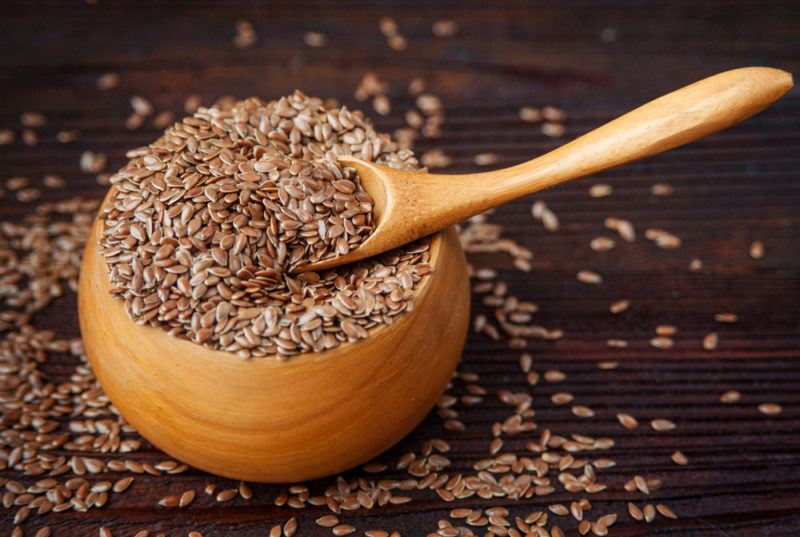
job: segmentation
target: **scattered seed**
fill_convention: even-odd
[[[297,531],[298,525],[296,518],[293,517],[287,521],[284,525],[283,529],[283,533],[284,537],[293,537]]]
[[[319,48],[324,47],[327,43],[327,37],[325,34],[318,32],[306,32],[303,36],[303,40],[307,46],[315,48]]]
[[[654,430],[659,431],[667,431],[675,429],[676,426],[675,423],[667,419],[659,418],[660,419],[655,419],[651,421],[651,426]]]
[[[738,320],[738,316],[734,313],[725,312],[727,313],[717,313],[714,317],[717,322],[724,323],[736,323]]]
[[[622,299],[616,301],[612,303],[609,309],[612,314],[619,314],[624,312],[628,310],[630,306],[630,300],[626,299]]]
[[[672,195],[673,191],[673,187],[666,183],[656,183],[651,186],[651,194],[657,196],[668,196]]]
[[[634,417],[629,414],[625,413],[618,413],[617,418],[620,424],[627,429],[631,430],[638,428],[638,421]]]
[[[750,246],[749,253],[752,258],[758,260],[762,259],[764,254],[764,247],[762,241],[757,240],[752,242]]]
[[[678,518],[674,511],[664,504],[656,504],[655,508],[661,515],[667,518],[674,519]]]
[[[220,492],[216,495],[216,501],[221,502],[225,502],[230,500],[234,498],[238,495],[238,489],[227,489]]]
[[[763,403],[758,406],[758,409],[761,413],[772,416],[780,414],[782,411],[782,406],[776,403]]]
[[[718,346],[719,341],[719,337],[716,332],[712,332],[705,335],[702,342],[703,349],[709,351],[715,350]]]
[[[237,48],[242,49],[252,47],[257,41],[258,37],[251,23],[247,21],[240,20],[236,22],[235,29],[236,33],[234,39],[234,44]]]
[[[105,91],[110,90],[115,88],[119,85],[120,81],[120,76],[116,73],[112,72],[104,73],[98,77],[96,85],[98,89]]]
[[[455,36],[459,30],[459,26],[455,21],[447,19],[442,19],[434,22],[432,26],[432,32],[435,37],[444,38]]]
[[[583,418],[589,418],[595,415],[594,411],[590,408],[586,406],[581,405],[577,405],[572,407],[572,412],[575,416]]]
[[[736,390],[728,390],[721,395],[720,400],[722,403],[729,404],[736,403],[741,400],[741,393]]]
[[[595,272],[587,270],[582,270],[578,272],[577,276],[577,280],[583,283],[593,284],[597,284],[602,283],[602,276]]]
[[[671,337],[662,336],[658,336],[650,339],[650,345],[656,348],[661,349],[668,349],[673,348],[674,342]]]
[[[499,160],[498,155],[493,153],[481,153],[474,156],[474,163],[479,166],[488,166],[496,164]]]
[[[674,462],[679,465],[684,465],[688,464],[688,460],[686,456],[680,451],[675,451],[671,456],[671,460]]]
[[[194,500],[196,496],[196,492],[190,489],[186,491],[180,496],[178,505],[181,507],[185,507],[191,504]]]
[[[589,195],[593,198],[601,198],[609,196],[613,194],[613,189],[610,185],[602,183],[598,183],[591,186],[589,190]]]
[[[608,251],[612,249],[616,246],[616,242],[612,239],[604,236],[599,236],[590,240],[590,248],[595,251],[600,252]]]

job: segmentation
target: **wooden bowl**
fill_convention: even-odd
[[[81,271],[79,299],[80,326],[86,351],[101,385],[119,411],[145,438],[176,459],[215,474],[236,479],[265,482],[293,482],[334,474],[372,459],[409,433],[433,407],[450,379],[461,354],[469,320],[469,287],[466,264],[457,234],[452,227],[432,238],[430,263],[434,272],[419,283],[412,311],[401,314],[394,324],[373,329],[368,338],[319,353],[307,353],[282,362],[269,358],[243,360],[234,355],[173,337],[158,328],[134,324],[121,302],[111,297],[106,265],[99,252],[98,239],[103,223],[97,220],[89,237]]]

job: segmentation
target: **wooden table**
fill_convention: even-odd
[[[504,388],[531,393],[540,430],[614,437],[617,466],[602,473],[610,489],[590,496],[593,516],[613,511],[621,514],[609,535],[800,535],[800,187],[800,100],[796,91],[757,118],[686,148],[539,195],[560,218],[561,231],[549,234],[530,217],[531,198],[500,208],[490,221],[504,225],[506,235],[536,252],[531,274],[522,274],[504,256],[473,256],[475,266],[497,268],[513,295],[538,303],[543,325],[564,329],[561,341],[529,341],[535,370],[559,369],[568,375],[564,383],[528,386],[517,365],[520,351],[471,333],[460,369],[476,372],[489,394],[483,404],[462,411],[465,432],[444,432],[435,414],[381,459],[390,462],[432,436],[446,438],[452,446],[450,472],[471,471],[472,462],[486,455],[490,423],[507,415],[495,393]],[[16,143],[0,148],[2,178],[58,173],[69,181],[69,194],[100,197],[105,189],[78,168],[79,156],[88,149],[109,153],[112,167],[122,165],[125,150],[152,141],[157,132],[150,123],[136,132],[124,129],[131,94],[147,96],[158,110],[180,111],[187,94],[199,93],[206,103],[221,95],[277,97],[296,88],[357,106],[352,93],[363,73],[372,69],[391,84],[392,114],[374,119],[379,128],[390,131],[403,125],[402,112],[413,104],[404,87],[413,76],[425,77],[431,91],[443,99],[447,117],[441,140],[419,140],[418,153],[438,146],[454,158],[453,171],[476,169],[471,157],[480,152],[497,152],[502,166],[524,160],[560,144],[516,117],[519,106],[555,104],[568,111],[567,137],[573,137],[652,97],[715,72],[746,65],[769,65],[800,73],[800,13],[795,2],[704,1],[640,2],[628,0],[552,2],[445,0],[363,4],[357,1],[201,2],[137,2],[127,6],[101,0],[97,6],[81,2],[8,2],[0,19],[0,128],[19,129],[18,114],[29,109],[44,112],[49,119],[37,148]],[[144,527],[183,537],[193,528],[207,536],[263,536],[275,524],[297,515],[302,535],[330,535],[312,522],[325,512],[318,508],[297,511],[272,504],[281,486],[255,485],[255,498],[218,504],[204,495],[189,508],[168,510],[155,505],[161,496],[224,481],[196,470],[168,478],[139,477],[131,490],[88,514],[66,512],[26,521],[26,535],[47,522],[57,535],[95,535],[102,524],[125,537]],[[472,499],[450,505],[429,492],[413,493],[413,503],[352,513],[343,519],[360,529],[392,528],[407,536],[425,536],[451,508],[501,505],[522,514],[575,498],[564,493],[525,501]],[[636,524],[624,511],[627,500],[645,501],[643,496],[623,491],[622,484],[636,474],[662,478],[663,486],[646,501],[667,503],[680,517]],[[604,233],[603,218],[613,215],[633,221],[640,238],[602,254],[589,249],[589,239]],[[68,336],[78,334],[74,297],[65,298],[36,319]],[[593,419],[580,419],[549,401],[555,391],[569,391],[597,412]],[[409,43],[406,52],[391,51],[377,26],[382,15],[394,16]],[[682,238],[681,248],[663,251],[641,235],[648,226],[666,229]],[[233,47],[234,25],[238,19],[251,21],[259,37],[256,46],[242,50]],[[679,330],[672,350],[660,350],[647,345],[657,324],[674,324]],[[446,39],[432,37],[430,23],[444,16],[460,23],[460,34]],[[99,74],[109,71],[121,74],[121,87],[103,93],[94,86]],[[7,197],[1,203],[3,220],[16,218],[32,209]],[[328,46],[309,49],[301,38],[306,30],[326,33]],[[613,196],[592,200],[587,186],[601,181],[614,186]],[[603,285],[580,284],[574,275],[584,268],[603,274]],[[675,431],[655,433],[646,422],[658,416],[676,421]],[[621,410],[639,416],[641,427],[629,432],[614,417]],[[616,317],[608,312],[609,303],[624,296],[633,301],[630,311]],[[721,334],[718,350],[702,351],[702,335],[714,330]],[[79,129],[80,140],[66,145],[54,141],[60,129]],[[770,418],[756,409],[763,402],[780,402],[784,412]],[[719,395],[730,388],[743,392],[739,404],[721,405]],[[740,322],[725,326],[714,321],[715,312],[736,311]],[[650,195],[651,184],[671,183],[675,193],[664,198]],[[764,241],[764,259],[752,260],[747,251],[754,240]],[[0,534],[10,533],[12,513],[0,508]],[[631,343],[627,350],[606,347],[607,338],[627,338]],[[678,448],[687,455],[690,464],[678,467],[669,457]],[[524,453],[525,438],[506,442],[506,450]],[[165,456],[147,446],[140,460],[158,461]],[[617,370],[600,370],[598,361],[619,360]],[[559,517],[560,526],[576,536],[575,522]],[[688,263],[697,256],[706,268],[689,273]],[[48,191],[46,199],[62,198],[67,192]],[[319,480],[311,488],[321,490],[332,480]],[[475,312],[492,313],[476,301]]]

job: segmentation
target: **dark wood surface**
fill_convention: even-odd
[[[532,393],[539,429],[614,437],[616,467],[602,473],[610,489],[591,496],[594,516],[611,511],[622,514],[609,535],[787,536],[800,534],[800,186],[800,99],[795,91],[769,110],[746,123],[686,148],[539,195],[559,216],[563,229],[549,234],[530,218],[531,198],[502,207],[490,221],[504,225],[506,235],[535,251],[534,270],[525,276],[501,256],[472,256],[475,266],[497,268],[513,295],[539,303],[539,322],[566,332],[559,342],[529,341],[535,370],[560,369],[568,375],[565,383],[528,386],[517,365],[519,351],[476,334],[469,335],[461,369],[477,372],[490,394],[482,404],[462,411],[466,432],[445,432],[434,414],[380,460],[390,462],[432,436],[446,438],[452,446],[450,472],[469,471],[474,460],[486,456],[490,424],[508,414],[494,394],[504,388]],[[402,126],[402,113],[412,102],[404,88],[413,75],[427,78],[430,90],[443,98],[447,119],[441,140],[419,140],[418,152],[439,146],[454,158],[453,172],[474,169],[473,154],[496,151],[504,165],[527,159],[559,144],[516,117],[520,105],[558,104],[568,112],[567,139],[581,133],[652,97],[723,69],[764,64],[800,73],[800,10],[795,2],[698,1],[511,1],[379,2],[366,5],[356,1],[204,2],[137,2],[127,6],[101,0],[98,6],[77,2],[5,2],[0,27],[0,128],[19,129],[18,114],[27,110],[43,111],[49,119],[37,148],[16,143],[0,148],[0,178],[58,173],[69,181],[69,192],[49,191],[48,200],[73,194],[100,197],[105,189],[77,168],[82,150],[108,152],[113,168],[122,164],[125,150],[153,140],[157,129],[124,130],[130,94],[144,94],[158,109],[179,112],[188,93],[199,93],[206,103],[222,95],[277,97],[296,88],[357,106],[352,92],[366,69],[390,81],[394,111],[375,121],[384,130]],[[90,513],[59,513],[25,522],[26,536],[46,522],[57,535],[95,535],[102,524],[125,537],[144,527],[183,537],[193,528],[209,535],[264,536],[272,525],[298,515],[301,535],[329,535],[312,522],[324,512],[317,508],[297,511],[272,505],[280,486],[254,485],[255,498],[219,505],[204,495],[188,509],[157,508],[159,497],[226,481],[194,470],[168,478],[138,477],[133,488]],[[425,536],[452,507],[506,506],[516,515],[575,498],[563,493],[526,501],[472,499],[448,505],[429,491],[414,493],[413,503],[352,513],[342,519],[360,529],[397,529],[405,536]],[[680,516],[677,520],[658,519],[650,525],[633,522],[624,511],[626,501],[643,497],[623,491],[622,484],[636,474],[660,477],[664,484],[648,501],[668,503]],[[602,219],[613,214],[634,222],[641,238],[600,255],[589,248],[590,238],[606,233]],[[75,297],[67,297],[37,317],[37,323],[76,336]],[[381,15],[395,16],[410,45],[405,53],[389,50],[376,25]],[[598,415],[582,420],[548,400],[555,391],[570,391]],[[648,227],[661,227],[683,238],[682,248],[662,251],[640,235]],[[674,349],[657,351],[646,343],[661,322],[679,326]],[[234,24],[239,19],[252,21],[260,40],[244,51],[233,47]],[[445,16],[460,23],[460,35],[443,40],[431,36],[430,22]],[[104,93],[95,88],[96,77],[108,70],[121,73],[121,87]],[[3,220],[19,217],[32,209],[7,197],[0,202]],[[313,50],[302,44],[303,31],[327,33],[329,46]],[[588,197],[588,185],[601,180],[614,186],[614,195],[599,200]],[[585,268],[603,274],[604,284],[592,287],[576,281],[575,274]],[[658,416],[676,421],[676,431],[656,434],[645,422]],[[620,410],[636,415],[642,424],[635,432],[621,428],[614,417]],[[712,329],[720,332],[720,346],[715,352],[703,352],[699,340]],[[608,304],[621,297],[631,298],[633,308],[619,317],[608,314]],[[59,129],[79,129],[80,140],[64,146],[53,139]],[[673,196],[653,197],[648,188],[657,181],[673,184]],[[768,418],[755,408],[762,402],[780,402],[784,411]],[[739,313],[739,323],[721,326],[712,317],[723,310]],[[730,388],[744,394],[738,404],[720,405],[719,395]],[[748,246],[762,239],[767,254],[759,262],[748,257]],[[630,348],[615,351],[604,344],[612,336],[631,340]],[[0,534],[10,534],[12,512],[0,508]],[[143,461],[160,461],[164,456],[148,446],[136,456]],[[688,466],[676,466],[668,456],[678,448],[690,458]],[[620,368],[604,372],[595,365],[601,360],[620,360]],[[692,274],[686,268],[694,256],[704,260],[705,270]],[[505,449],[522,453],[528,438],[508,441]],[[577,535],[574,522],[559,522],[569,535]],[[320,491],[332,480],[319,480],[311,486]]]

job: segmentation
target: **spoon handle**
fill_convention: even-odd
[[[440,228],[522,196],[571,180],[660,153],[722,130],[759,112],[775,101],[792,87],[792,74],[776,69],[761,67],[750,67],[723,72],[682,88],[650,102],[536,159],[508,168],[484,173],[455,176],[434,176],[442,179],[447,177],[447,195],[437,192],[440,201],[435,211],[440,220],[435,227]],[[419,181],[417,188],[441,188],[442,182],[431,180]],[[431,190],[426,198],[435,194]]]

